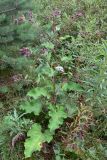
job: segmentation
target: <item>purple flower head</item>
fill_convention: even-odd
[[[19,74],[12,76],[12,80],[15,82],[17,82],[21,80],[22,78],[22,74]]]
[[[20,51],[21,55],[28,57],[31,55],[31,52],[29,48],[25,47],[23,48],[21,48]]]
[[[52,16],[55,17],[60,17],[61,15],[61,11],[57,9],[55,9],[54,11],[53,9]]]
[[[77,12],[76,15],[77,17],[81,17],[85,15],[81,12]]]

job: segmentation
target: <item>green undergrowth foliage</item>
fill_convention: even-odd
[[[24,0],[16,1],[10,0],[0,1],[0,100],[1,98],[0,105],[0,160],[19,160],[26,159],[31,160],[37,159],[44,160],[105,160],[107,157],[107,106],[107,31],[107,5],[106,0],[54,0],[34,0],[28,1]]]
[[[40,114],[44,114],[41,112],[48,113],[44,115],[43,121],[43,127],[44,133],[41,132],[41,127],[39,123],[34,123],[34,124],[27,134],[28,138],[25,142],[25,157],[30,157],[33,151],[40,151],[40,150],[42,147],[43,142],[47,142],[49,143],[53,138],[54,133],[55,135],[55,130],[59,128],[63,123],[65,118],[67,118],[67,113],[70,108],[68,109],[67,110],[67,105],[69,105],[70,99],[71,99],[69,94],[68,98],[67,96],[68,102],[66,105],[65,101],[64,103],[67,92],[68,91],[73,91],[75,92],[79,90],[80,92],[82,91],[82,87],[80,85],[73,82],[72,82],[61,84],[61,80],[59,81],[60,78],[57,72],[58,71],[54,71],[48,64],[39,70],[39,71],[37,79],[38,84],[36,88],[31,89],[27,94],[28,98],[28,100],[20,106],[21,109],[25,111],[26,114],[31,113],[32,113],[36,116],[40,116]],[[44,123],[44,121],[47,121],[47,125],[45,124]],[[44,124],[46,128],[48,129],[44,130]],[[37,134],[38,136],[36,137],[33,135]],[[75,112],[75,108],[76,107],[72,108]],[[40,66],[36,69],[38,73],[38,69]],[[46,76],[44,75],[47,74]],[[58,81],[60,82],[55,82]]]

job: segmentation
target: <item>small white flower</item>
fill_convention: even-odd
[[[56,69],[56,70],[63,73],[64,72],[64,68],[62,66],[58,66],[54,68]]]

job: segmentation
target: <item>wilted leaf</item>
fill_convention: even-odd
[[[68,115],[71,119],[71,115],[72,116],[76,113],[77,113],[78,110],[76,105],[74,104],[67,104],[66,106],[68,114]]]

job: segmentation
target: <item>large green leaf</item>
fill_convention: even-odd
[[[53,134],[51,133],[49,129],[47,129],[46,131],[45,129],[44,136],[45,141],[49,143],[53,138]]]
[[[27,136],[30,138],[26,139],[25,144],[25,148],[24,155],[25,153],[25,158],[31,157],[32,153],[35,151],[40,151],[42,146],[42,144],[44,141],[44,137],[42,132],[41,131],[41,126],[40,125],[36,123],[37,124],[33,124],[31,129],[28,131]]]
[[[41,64],[37,67],[36,71],[38,75],[42,75],[43,77],[43,75],[51,77],[54,75],[54,71],[53,68],[50,67],[49,64]]]
[[[44,142],[48,142],[49,143],[52,139],[53,137],[50,131],[48,130],[46,130],[43,134],[41,131],[41,126],[39,124],[35,123],[36,124],[33,124],[31,129],[28,131],[27,136],[30,138],[26,139],[25,144],[25,148],[24,155],[25,153],[25,158],[31,157],[32,153],[35,151],[40,151],[42,147],[42,145]]]
[[[34,97],[32,98],[37,99],[42,96],[49,98],[50,97],[48,92],[46,88],[38,87],[37,87],[33,89],[28,92],[27,96]]]
[[[23,111],[24,109],[26,113],[32,113],[32,111],[35,115],[39,115],[40,111],[41,113],[42,106],[40,102],[41,101],[33,100],[29,102],[29,101],[26,102],[21,105],[20,107]]]
[[[64,83],[62,87],[63,91],[72,91],[70,90],[75,91],[83,91],[83,89],[80,84],[74,82],[70,82],[68,83]]]
[[[53,132],[58,128],[59,128],[60,125],[63,124],[64,119],[67,118],[67,113],[65,112],[63,107],[61,106],[59,107],[58,105],[55,110],[55,108],[54,107],[56,106],[53,106],[53,110],[52,108],[49,112],[49,116],[52,118],[49,120],[49,125],[48,126],[51,132]]]
[[[54,49],[54,44],[51,42],[46,42],[42,44],[42,46],[48,49]]]

